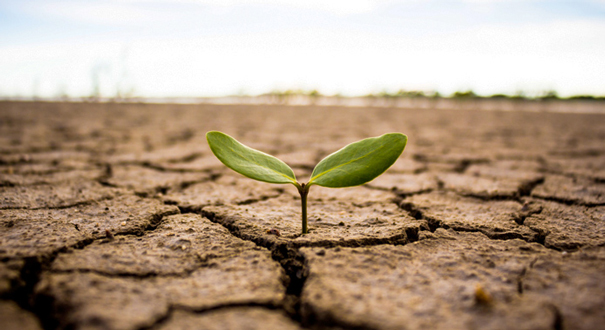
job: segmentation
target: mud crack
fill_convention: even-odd
[[[554,304],[549,304],[549,305],[552,310],[554,315],[553,318],[553,322],[552,326],[553,330],[564,330],[565,328],[564,323],[564,319],[563,315],[558,307]]]
[[[424,220],[428,222],[430,232],[435,232],[437,228],[447,229],[451,229],[457,232],[478,232],[483,234],[491,239],[502,240],[520,239],[529,242],[535,242],[545,246],[545,239],[548,233],[538,231],[524,225],[525,219],[542,211],[542,207],[538,206],[533,206],[529,203],[524,203],[520,212],[513,216],[512,220],[519,226],[523,226],[535,233],[535,237],[529,238],[521,233],[512,231],[489,231],[479,227],[475,228],[462,226],[463,225],[450,225],[439,219],[426,215],[422,209],[413,203],[403,200],[397,205],[402,209],[408,212],[413,217],[418,220]]]
[[[247,205],[256,203],[280,197],[280,195],[284,193],[285,190],[281,188],[277,188],[273,190],[278,194],[274,195],[264,195],[259,198],[252,198],[237,202],[236,205]]]
[[[198,315],[203,315],[212,312],[237,308],[248,307],[258,307],[267,309],[272,310],[277,310],[282,307],[272,304],[267,304],[250,301],[250,302],[235,303],[223,304],[216,305],[211,307],[198,309],[180,305],[176,304],[171,304],[168,308],[168,312],[158,318],[152,325],[140,327],[138,330],[151,330],[160,328],[168,322],[177,311],[183,311],[192,313]]]
[[[575,199],[570,199],[558,197],[550,196],[532,196],[532,197],[540,200],[549,201],[571,206],[575,205],[580,206],[592,207],[605,206],[605,202],[603,203],[597,203],[587,202]]]
[[[537,258],[534,258],[528,265],[522,269],[519,275],[516,280],[517,286],[517,291],[521,296],[524,292],[524,280],[527,274],[533,267],[538,260]]]
[[[525,201],[527,202],[524,202],[520,212],[519,213],[513,220],[519,225],[524,225],[525,219],[533,215],[541,213],[543,209],[542,206],[535,206],[530,203],[531,202]]]
[[[441,221],[427,216],[423,213],[421,209],[417,207],[412,203],[402,201],[398,204],[401,209],[406,211],[413,217],[417,220],[426,220],[429,226],[431,232],[435,232],[436,229],[441,228],[447,229],[450,228]]]
[[[65,253],[74,249],[82,249],[96,241],[101,240],[109,240],[113,239],[114,235],[128,235],[133,234],[140,235],[139,231],[135,230],[132,232],[122,232],[114,234],[110,234],[112,238],[104,237],[96,237],[98,238],[87,237],[71,245],[63,247],[45,255],[15,259],[16,261],[23,260],[23,265],[20,271],[20,277],[16,284],[4,298],[14,301],[22,308],[35,314],[39,319],[41,324],[44,329],[55,329],[59,326],[62,316],[61,309],[57,310],[54,306],[54,299],[55,298],[35,293],[35,289],[41,279],[43,273],[47,272],[51,272],[51,265],[61,253]],[[171,214],[163,212],[153,214],[150,223],[144,230],[151,230],[157,227],[161,222],[164,217]]]
[[[544,177],[534,180],[525,182],[520,186],[518,190],[518,194],[521,196],[530,196],[532,191],[539,185],[543,183],[544,183],[545,179]]]
[[[274,240],[265,240],[261,238],[242,234],[238,227],[227,225],[217,219],[216,214],[201,209],[199,211],[201,215],[213,222],[219,224],[228,229],[231,234],[243,240],[250,241],[262,248],[268,249],[271,253],[272,259],[278,262],[284,271],[286,276],[283,283],[286,288],[286,293],[282,308],[292,319],[298,323],[302,321],[300,310],[300,297],[308,273],[306,269],[304,256],[299,252],[300,246],[283,242],[279,243]]]

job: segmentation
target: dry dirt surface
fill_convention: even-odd
[[[0,102],[0,329],[499,329],[605,329],[605,114],[589,114],[473,110],[472,103],[464,109],[450,110],[300,106],[125,104]],[[409,135],[409,143],[399,161],[382,176],[364,186],[341,189],[312,188],[309,195],[309,235],[301,235],[300,199],[294,186],[262,183],[247,179],[223,166],[211,153],[204,137],[208,130],[224,131],[246,144],[284,159],[304,183],[319,160],[349,143],[388,132],[401,132]]]

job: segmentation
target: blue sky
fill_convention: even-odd
[[[97,84],[103,96],[113,96],[117,93],[156,97],[171,96],[216,96],[242,93],[257,94],[278,89],[317,89],[326,94],[358,95],[382,91],[413,90],[438,91],[444,94],[470,89],[484,95],[499,93],[515,94],[520,91],[536,95],[547,90],[556,90],[562,95],[585,94],[605,95],[605,1],[456,0],[402,1],[376,0],[323,1],[237,0],[146,0],[108,1],[2,0],[0,6],[0,96],[35,96],[49,97],[65,94],[76,96],[90,95]]]

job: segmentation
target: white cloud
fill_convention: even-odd
[[[304,1],[290,0],[215,0],[200,0],[194,2],[208,5],[221,6],[261,5],[282,6],[299,9],[303,9],[323,11],[329,12],[335,14],[352,14],[368,12],[374,9],[376,5],[385,1],[367,0],[335,0],[331,1],[319,0],[308,0]]]
[[[535,91],[556,89],[563,95],[586,93],[602,94],[605,89],[605,43],[601,41],[605,33],[605,22],[564,22],[511,27],[494,25],[465,31],[427,37],[402,37],[319,29],[305,29],[181,39],[164,39],[142,40],[130,44],[127,59],[120,58],[125,46],[119,43],[64,44],[0,49],[1,64],[0,93],[30,95],[36,80],[41,86],[41,92],[54,96],[60,85],[65,85],[71,95],[89,95],[91,88],[91,71],[93,66],[105,63],[104,94],[113,95],[122,71],[128,71],[128,84],[133,85],[139,94],[154,96],[189,95],[226,95],[243,89],[250,93],[261,93],[277,88],[316,88],[325,93],[363,94],[384,89],[437,89],[446,94],[458,90],[471,88],[480,94],[514,93],[518,90]]]
[[[86,23],[114,25],[135,24],[165,20],[165,15],[161,11],[142,6],[138,6],[134,3],[115,1],[82,1],[64,0],[62,1],[36,1],[23,3],[21,9],[45,18],[51,17]]]
[[[133,0],[119,1],[115,0],[105,1],[96,0],[92,1],[62,0],[54,1],[31,0],[13,5],[21,10],[41,16],[58,18],[96,24],[114,24],[119,25],[136,24],[176,20],[187,14],[187,10],[208,8],[209,10],[221,8],[231,8],[245,6],[276,6],[299,9],[328,12],[337,15],[344,15],[366,13],[375,9],[378,5],[390,2],[389,0],[336,0],[332,1],[312,0],[301,1],[291,0],[178,0],[174,1],[162,0]]]
[[[0,46],[0,95],[30,95],[35,88],[41,95],[53,96],[64,86],[68,93],[75,96],[90,95],[93,67],[104,67],[102,86],[104,95],[114,95],[117,86],[134,86],[139,94],[152,96],[205,95],[226,95],[243,89],[250,93],[261,93],[277,88],[316,88],[325,93],[363,94],[384,89],[437,89],[446,94],[458,90],[471,88],[480,94],[513,93],[520,89],[533,90],[557,89],[562,95],[584,93],[605,94],[605,22],[586,20],[559,20],[542,23],[471,24],[461,28],[420,33],[385,33],[378,28],[370,32],[366,26],[349,29],[325,27],[297,27],[265,29],[261,31],[232,30],[227,33],[203,33],[184,36],[179,34],[140,38],[133,42],[116,34],[109,37],[110,43],[94,38],[18,47]],[[138,6],[140,0],[95,2],[62,8],[61,3],[72,4],[76,1],[55,2],[35,9],[69,17],[109,24],[124,24],[123,20],[146,24],[174,18],[153,8],[161,8],[165,1],[143,1],[160,6]],[[196,3],[213,7],[252,4],[299,6],[337,12],[351,2],[335,2],[328,4],[319,1],[303,2],[270,0],[221,2],[212,0],[187,1],[183,3]],[[372,9],[385,3],[380,1],[361,1],[347,13]],[[129,50],[127,58],[122,55],[126,46]]]

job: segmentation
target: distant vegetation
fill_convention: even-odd
[[[416,90],[402,90],[392,93],[385,91],[377,93],[372,93],[362,96],[369,99],[378,99],[393,100],[403,98],[429,98],[431,99],[446,98],[466,100],[477,99],[498,99],[521,100],[584,100],[605,101],[605,96],[583,95],[575,95],[567,97],[560,97],[557,92],[553,90],[546,91],[537,96],[528,96],[522,92],[518,92],[514,95],[500,94],[495,94],[487,96],[478,95],[473,90],[457,91],[448,96],[442,96],[439,92],[433,91],[428,92]],[[260,96],[271,96],[285,102],[295,97],[308,97],[316,99],[324,95],[316,90],[307,91],[303,90],[287,90],[283,91],[274,91]],[[343,97],[340,93],[331,97]]]
[[[258,97],[270,99],[270,103],[285,104],[315,104],[323,98],[331,99],[336,104],[347,99],[365,99],[372,104],[378,103],[384,105],[394,104],[399,100],[409,99],[410,100],[417,99],[434,100],[443,99],[466,100],[514,100],[537,101],[569,100],[594,101],[605,101],[605,95],[598,96],[592,95],[576,95],[563,97],[553,90],[548,90],[536,95],[529,96],[522,91],[519,91],[513,95],[504,94],[480,95],[469,89],[455,92],[449,95],[443,95],[436,91],[408,90],[401,89],[395,92],[384,90],[380,92],[357,96],[343,95],[339,93],[330,95],[323,94],[317,90],[289,89],[287,90],[277,90],[258,95],[247,95],[242,92],[227,97],[252,98]],[[53,101],[121,102],[145,102],[145,100],[161,99],[163,102],[172,99],[187,99],[203,101],[205,99],[212,99],[217,97],[157,97],[135,96],[134,87],[128,86],[120,82],[117,86],[115,94],[111,96],[102,95],[99,80],[99,69],[93,72],[93,90],[89,96],[81,97],[73,97],[68,95],[63,85],[57,96],[45,99]],[[46,100],[34,93],[33,96],[6,96],[0,95],[0,100]]]

